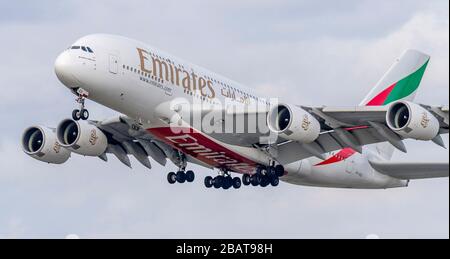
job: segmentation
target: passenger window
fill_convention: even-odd
[[[80,46],[72,46],[73,47],[71,49],[75,50],[80,49]]]

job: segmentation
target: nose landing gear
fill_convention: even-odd
[[[74,109],[72,113],[72,117],[75,121],[84,120],[88,120],[89,116],[89,114],[88,110],[84,109],[78,110],[80,109]]]
[[[73,110],[72,115],[73,120],[77,121],[82,120],[88,120],[89,116],[89,112],[86,108],[85,110],[85,101],[86,99],[89,95],[89,93],[81,88],[80,87],[77,91],[78,98],[76,99],[77,103],[81,106],[79,107],[81,108]]]

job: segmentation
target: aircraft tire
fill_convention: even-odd
[[[208,189],[213,187],[213,178],[211,176],[207,176],[204,181],[205,187],[208,188]]]
[[[186,180],[189,184],[190,183],[194,182],[195,178],[195,173],[192,171],[187,171],[186,174]]]
[[[249,186],[251,183],[251,175],[247,174],[244,174],[242,177],[242,184],[245,186]]]
[[[270,184],[270,180],[269,176],[263,176],[261,180],[260,186],[264,188],[268,186]]]
[[[186,175],[183,171],[179,171],[176,175],[176,178],[177,182],[182,184],[186,182]]]
[[[261,184],[261,176],[260,174],[256,174],[252,176],[251,179],[251,185],[255,187]]]
[[[73,109],[72,115],[72,119],[75,121],[79,121],[81,119],[81,115],[80,110],[76,109],[74,111]]]
[[[270,180],[270,183],[273,187],[277,187],[279,185],[280,181],[278,177],[274,177]]]
[[[82,109],[80,112],[80,119],[83,120],[88,120],[89,116],[89,111],[86,109]]]
[[[214,182],[213,184],[215,189],[218,189],[222,187],[223,183],[223,181],[224,177],[222,176],[216,176],[218,177],[214,178],[213,182]]]
[[[277,165],[275,168],[275,172],[278,177],[282,177],[283,176],[285,172],[285,168],[281,165]]]
[[[170,185],[171,184],[175,184],[177,182],[176,175],[174,172],[170,172],[167,177],[167,179]]]
[[[228,176],[229,177],[224,177],[223,183],[222,185],[223,189],[227,190],[231,188],[233,184],[232,182],[232,178]]]
[[[240,189],[242,185],[242,182],[240,178],[236,177],[234,178],[233,179],[233,187],[236,189]]]

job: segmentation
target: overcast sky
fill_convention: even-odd
[[[71,233],[81,237],[220,238],[312,238],[346,237],[363,238],[372,233],[384,238],[449,238],[449,180],[443,179],[414,182],[406,189],[364,191],[312,188],[283,184],[277,189],[244,188],[237,191],[205,190],[202,177],[216,173],[196,166],[197,180],[195,184],[168,186],[165,175],[175,167],[160,168],[156,163],[150,172],[133,159],[134,170],[126,168],[112,157],[107,164],[96,158],[84,158],[74,155],[69,162],[61,166],[46,165],[28,157],[20,150],[20,136],[26,127],[36,124],[55,126],[62,119],[68,117],[75,106],[74,97],[58,81],[53,71],[53,63],[58,54],[81,36],[93,33],[113,33],[135,38],[273,96],[280,97],[291,103],[306,105],[357,105],[398,56],[406,49],[414,48],[428,53],[433,57],[417,100],[421,102],[438,105],[449,104],[449,0],[396,0],[392,1],[350,0],[345,1],[263,0],[105,1],[0,0],[0,42],[2,57],[0,64],[0,85],[1,89],[0,118],[0,237],[16,238],[33,237],[63,238]],[[411,142],[407,143],[411,153],[394,157],[399,161],[448,161],[449,152],[430,143]],[[88,101],[92,119],[103,119],[115,113]]]

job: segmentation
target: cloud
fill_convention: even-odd
[[[284,97],[289,102],[306,105],[353,105],[359,102],[405,48],[416,48],[430,53],[433,57],[418,99],[421,103],[448,104],[449,64],[448,1],[405,1],[377,2],[365,0],[337,2],[253,0],[245,1],[195,1],[93,1],[88,4],[77,1],[65,1],[61,4],[47,1],[25,5],[14,2],[1,2],[0,29],[4,62],[0,63],[2,94],[0,105],[0,119],[5,122],[0,125],[0,191],[0,235],[17,237],[38,236],[63,238],[72,232],[81,237],[217,237],[255,237],[351,237],[364,238],[371,234],[385,237],[429,237],[448,238],[449,179],[412,182],[411,188],[381,191],[364,191],[309,188],[284,184],[278,189],[247,188],[231,192],[207,190],[202,187],[202,177],[215,172],[193,166],[198,176],[195,184],[170,186],[166,182],[166,173],[176,169],[171,165],[165,169],[155,164],[153,171],[148,171],[133,159],[134,170],[129,170],[112,157],[107,164],[96,158],[86,158],[74,155],[67,164],[60,166],[47,165],[31,159],[20,151],[19,139],[23,129],[32,124],[55,126],[60,119],[67,117],[75,106],[74,98],[57,80],[53,71],[53,62],[60,52],[81,36],[97,32],[115,33],[138,39],[198,64],[202,65],[261,91],[265,95]],[[408,141],[409,155],[396,154],[396,161],[448,161],[448,153],[432,144]],[[95,120],[112,116],[116,113],[89,101],[89,108]]]
[[[69,18],[70,12],[73,6],[69,1],[62,1],[56,2],[48,0],[43,0],[38,2],[31,0],[23,0],[19,3],[15,2],[5,1],[0,2],[0,24],[28,24],[35,23],[44,24],[48,22],[53,22],[58,21]]]

